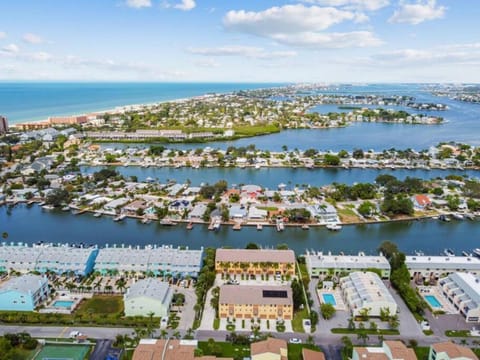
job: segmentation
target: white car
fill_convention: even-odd
[[[289,343],[294,344],[301,344],[302,342],[302,340],[297,338],[290,338],[289,341]]]

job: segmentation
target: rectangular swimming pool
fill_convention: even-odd
[[[75,301],[68,301],[56,300],[52,305],[52,306],[57,307],[65,308],[69,309],[73,306],[74,302]]]
[[[425,299],[429,304],[432,308],[441,308],[442,306],[440,302],[438,300],[434,295],[427,295],[426,294]]]
[[[336,303],[335,298],[333,294],[325,293],[323,295],[322,293],[323,302],[327,304],[332,304],[330,305],[336,306]]]

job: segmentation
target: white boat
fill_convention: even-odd
[[[340,231],[342,228],[342,226],[336,223],[331,223],[333,224],[327,224],[326,227],[328,230],[333,231]]]
[[[464,220],[464,216],[462,214],[458,213],[453,213],[452,216],[454,219],[459,220]]]
[[[69,211],[70,211],[70,207],[68,205],[63,207],[62,206],[62,211],[66,212]]]
[[[148,224],[152,221],[148,218],[144,218],[141,220],[142,224]]]
[[[125,219],[126,217],[126,215],[122,214],[118,216],[113,219],[114,220],[112,221],[119,222]]]
[[[444,254],[449,257],[451,257],[455,256],[455,254],[452,249],[444,249]]]
[[[172,226],[176,224],[172,221],[172,220],[164,218],[160,220],[160,224],[166,226]]]
[[[95,212],[93,216],[97,218],[101,217],[102,215],[102,213],[100,212]]]
[[[281,220],[277,220],[276,227],[278,232],[284,231],[285,226],[284,225],[283,221]]]
[[[263,225],[261,224],[257,224],[256,227],[257,231],[262,231],[263,229]]]
[[[53,210],[54,208],[54,206],[50,205],[44,205],[43,204],[42,209],[47,210]]]
[[[255,163],[255,169],[260,169],[261,167],[261,165],[257,163],[256,165]]]
[[[480,248],[476,248],[474,249],[473,250],[473,255],[478,256],[476,257],[480,257]]]
[[[305,224],[303,225],[302,226],[302,230],[309,230],[309,225]]]

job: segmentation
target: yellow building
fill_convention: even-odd
[[[219,302],[219,314],[221,318],[226,318],[230,317],[244,319],[256,318],[265,319],[274,319],[291,320],[293,317],[293,304],[291,287],[285,286],[245,286],[225,285],[220,287]]]
[[[272,338],[267,338],[269,339],[263,341],[257,342],[251,344],[251,360],[288,360],[288,352],[287,343],[285,340]]]
[[[263,274],[288,274],[292,276],[295,274],[295,253],[291,250],[245,249],[217,249],[216,254],[215,268],[217,273],[238,274],[254,274],[258,275]]]

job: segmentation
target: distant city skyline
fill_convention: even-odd
[[[202,0],[106,0],[62,1],[21,0],[0,2],[0,12],[3,16],[0,26],[0,80],[123,81],[294,82],[480,82],[480,32],[476,20],[480,15],[480,8],[467,0],[282,0],[242,1]]]

